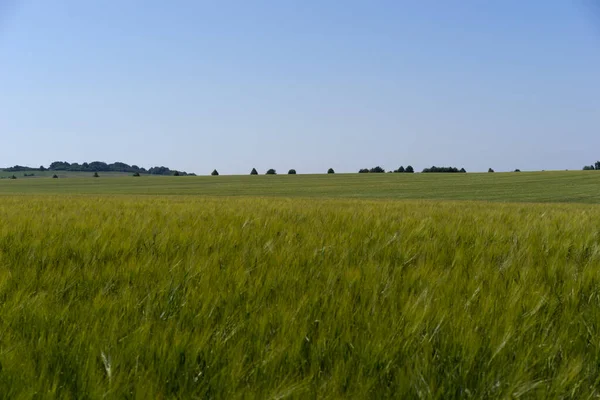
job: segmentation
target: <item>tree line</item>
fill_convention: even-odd
[[[156,166],[148,169],[135,165],[131,165],[121,162],[108,163],[97,161],[80,163],[71,163],[64,161],[55,161],[47,168],[42,165],[38,168],[18,165],[2,169],[7,172],[57,171],[90,172],[98,176],[97,172],[114,172],[131,173],[135,176],[140,176],[140,174],[182,176],[196,176],[196,174],[183,171],[173,170],[164,166]],[[397,169],[387,171],[383,168],[379,166],[359,169],[357,173],[414,173],[415,171],[411,165],[405,166],[401,166]],[[465,168],[460,168],[448,166],[434,166],[422,169],[421,173],[466,173]],[[583,170],[600,170],[600,161],[597,161],[593,164],[584,166]],[[268,175],[277,175],[276,169],[268,169],[265,174]],[[290,169],[286,174],[293,175],[298,174],[295,169]],[[256,168],[252,168],[250,175],[258,175]],[[219,173],[216,169],[212,171],[211,175],[218,177]],[[335,172],[333,168],[329,168],[326,174],[334,174]],[[494,172],[493,168],[489,168],[487,172]],[[24,176],[34,176],[34,174],[24,174]],[[517,168],[514,172],[521,172]]]
[[[17,165],[9,168],[5,168],[4,171],[10,172],[33,171],[59,171],[82,172],[118,172],[139,174],[162,175],[174,175],[179,176],[196,175],[183,171],[173,170],[164,166],[158,166],[147,169],[136,165],[131,165],[121,162],[109,163],[98,161],[80,163],[71,163],[64,161],[55,161],[47,168],[42,165],[38,168],[29,167]]]
[[[431,166],[433,167],[423,169],[421,173],[466,173],[466,171],[463,167],[459,169],[455,167],[441,167]],[[366,168],[361,169],[357,172],[362,173],[386,173],[385,169],[379,166],[377,166],[370,169]],[[387,172],[400,173],[415,173],[414,169],[410,164],[405,168],[402,166],[395,170]]]
[[[594,164],[587,166],[587,165],[583,167],[583,170],[600,170],[600,161],[596,161]]]

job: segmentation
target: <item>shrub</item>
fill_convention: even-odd
[[[211,174],[213,176],[218,176],[219,174],[217,170],[215,169],[214,169]]]
[[[385,173],[385,170],[379,166],[377,166],[372,168],[371,168],[369,172],[372,173]]]
[[[460,170],[458,168],[454,167],[439,167],[433,166],[429,168],[426,168],[421,172],[426,173],[452,173],[467,172],[463,170],[465,169],[464,168]]]
[[[521,172],[520,169],[515,169],[514,172]]]
[[[266,173],[266,175],[276,175],[276,170],[274,169],[269,169]]]
[[[14,180],[18,178],[14,175],[13,175],[9,178]]]
[[[258,175],[258,173],[256,169],[254,168],[253,168],[250,174],[251,175]]]
[[[58,179],[58,177],[55,173],[52,177],[54,179]]]
[[[489,168],[488,171],[488,173],[491,173],[496,172],[491,168]]]
[[[180,175],[179,171],[175,171],[173,174],[173,176],[180,176]]]
[[[288,172],[289,175],[294,175],[296,174],[296,170],[294,169],[290,169]]]
[[[395,171],[393,171],[399,173],[403,173],[405,172],[405,168],[402,166],[401,166]]]
[[[463,168],[462,168],[458,171],[461,173],[466,173],[467,171]]]
[[[329,174],[334,174],[335,172],[333,168],[329,168],[327,172]]]
[[[98,172],[94,172],[93,177],[98,178],[99,176]]]
[[[408,165],[405,170],[406,173],[414,173],[414,168],[410,165]]]
[[[132,175],[135,177],[140,177],[140,176],[139,172],[136,172]]]
[[[357,172],[362,173],[369,173],[369,170],[365,168],[363,169],[361,169]]]

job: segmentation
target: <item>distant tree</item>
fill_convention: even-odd
[[[369,172],[372,173],[385,173],[385,170],[379,166],[377,166],[372,168],[371,168]]]
[[[52,177],[54,179],[58,179],[58,177],[55,173]]]
[[[488,171],[488,173],[491,173],[496,172],[491,168],[489,168]]]
[[[99,176],[98,172],[94,172],[93,177],[98,178],[96,177],[100,177]]]
[[[217,170],[216,169],[212,171],[211,175],[214,176],[218,176],[219,174]]]
[[[9,178],[14,180],[18,178],[14,175],[13,175]]]
[[[39,168],[40,171],[45,171],[46,169],[42,164]]]
[[[463,168],[462,168],[458,171],[461,173],[466,173],[467,171]]]
[[[52,163],[51,162],[49,169],[52,170],[66,170],[70,167],[70,163],[66,162],[56,161]]]
[[[429,168],[426,168],[421,172],[426,173],[458,173],[463,171],[455,167],[439,167],[433,166]]]
[[[15,165],[15,166],[3,169],[5,170],[3,171],[10,172],[31,171],[35,171],[38,169],[34,168],[25,166]]]
[[[594,165],[595,166],[595,170],[600,170],[600,161],[596,161]]]
[[[132,175],[135,177],[140,177],[140,173],[138,172],[136,172]]]
[[[514,172],[521,172],[520,169],[515,169]]]
[[[253,168],[250,174],[251,175],[258,175],[258,173],[256,169],[254,168]]]
[[[290,169],[288,172],[289,175],[294,175],[296,174],[296,170],[294,169]]]
[[[405,168],[405,172],[408,173],[414,173],[414,170],[412,166],[410,165],[409,165]]]
[[[269,169],[266,173],[266,175],[276,175],[276,170],[274,169]]]
[[[405,168],[402,166],[401,166],[395,171],[393,171],[399,173],[403,173],[405,172]]]
[[[179,171],[174,171],[173,176],[180,176],[180,175]]]
[[[329,168],[327,172],[329,174],[334,174],[335,172],[333,168]]]
[[[369,169],[363,168],[365,169],[361,169],[357,172],[362,173],[369,173]]]
[[[593,170],[595,169],[593,165],[589,166],[588,167],[587,165],[583,167],[583,170],[587,171],[588,170]]]
[[[151,167],[148,171],[149,174],[154,175],[173,175],[173,170],[172,172],[169,168],[162,166],[158,166],[154,167]]]
[[[110,170],[107,163],[99,161],[94,161],[90,163],[89,164],[89,168],[91,171],[104,172],[108,171]]]

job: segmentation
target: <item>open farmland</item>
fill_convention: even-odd
[[[600,206],[585,204],[531,204],[460,201],[411,201],[241,196],[73,195],[67,191],[123,193],[124,178],[109,179],[26,181],[1,181],[2,192],[31,190],[29,194],[0,196],[0,391],[6,397],[58,396],[67,398],[130,397],[274,398],[339,397],[364,398],[399,397],[453,398],[476,397],[586,397],[600,393]],[[231,184],[251,177],[202,178],[129,178],[133,193],[190,191],[214,193],[217,179]],[[276,177],[267,184],[278,194],[285,179],[369,180],[406,182],[413,177],[341,175],[333,177]],[[596,195],[589,188],[598,180],[594,174],[571,173],[578,186],[555,195],[590,200]],[[524,173],[463,176],[413,176],[417,181],[453,179],[514,179],[542,179],[549,175]],[[364,196],[380,197],[393,186],[371,186]],[[321,190],[333,198],[346,190],[332,186]],[[245,194],[257,189],[249,185],[238,190]],[[535,200],[552,200],[539,192]],[[570,174],[556,173],[557,181]],[[263,186],[269,177],[258,177]],[[312,196],[309,190],[295,195]],[[474,186],[473,197],[482,196]]]
[[[88,172],[85,179],[43,179],[25,178],[14,180],[0,180],[0,194],[118,194],[233,196],[309,198],[402,199],[478,200],[508,202],[555,202],[600,203],[600,171],[549,171],[544,172],[446,174],[442,173],[416,174],[361,174],[245,176],[203,176],[193,177],[153,176],[131,177],[100,174],[100,178],[91,178]]]

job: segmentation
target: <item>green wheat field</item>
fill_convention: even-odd
[[[402,398],[595,398],[600,392],[600,172],[560,172],[471,174],[366,174],[187,177],[76,177],[65,179],[43,177],[0,181],[0,397],[13,399],[50,398],[205,398],[209,399]]]

